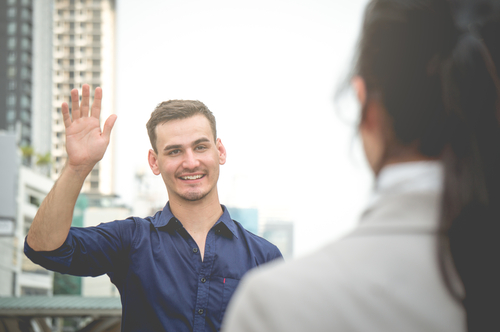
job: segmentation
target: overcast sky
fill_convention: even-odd
[[[346,76],[350,67],[366,0],[214,0],[118,0],[117,17],[117,108],[118,120],[115,126],[117,157],[117,192],[128,204],[134,200],[134,173],[139,170],[150,172],[147,160],[149,145],[145,124],[157,104],[168,99],[196,99],[205,103],[217,118],[218,135],[227,149],[227,162],[221,169],[219,188],[221,203],[230,206],[258,208],[262,216],[276,216],[295,222],[295,256],[301,256],[342,235],[354,225],[366,202],[372,181],[356,137],[352,119],[356,118],[358,107],[350,93],[343,98],[340,109],[334,102],[335,89]],[[166,189],[158,176],[159,199],[166,200]]]

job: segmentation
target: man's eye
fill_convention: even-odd
[[[201,146],[197,146],[196,149],[197,150],[203,150],[207,149],[207,147],[202,145]]]
[[[180,153],[180,150],[176,149],[177,150],[172,150],[168,152],[168,155],[174,155]]]

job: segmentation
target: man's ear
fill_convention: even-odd
[[[148,155],[148,159],[149,165],[152,171],[155,175],[159,175],[160,173],[160,169],[159,169],[157,156],[153,149],[150,149]]]
[[[222,143],[220,138],[218,138],[216,142],[216,146],[219,154],[219,163],[220,165],[224,165],[226,161],[226,150],[223,144]]]

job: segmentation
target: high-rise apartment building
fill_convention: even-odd
[[[71,107],[70,98],[70,91],[74,88],[80,89],[84,83],[89,83],[92,97],[96,87],[102,87],[104,96],[102,104],[101,118],[103,122],[110,114],[114,113],[115,95],[115,0],[55,0],[53,32],[53,61],[52,144],[51,151],[54,163],[52,177],[57,178],[65,162],[66,157],[64,127],[61,111],[61,105],[65,100]],[[84,184],[82,191],[89,194],[101,194],[108,195],[113,193],[113,138],[104,157],[95,167]]]
[[[0,130],[17,133],[17,140],[19,145],[23,146],[32,145],[32,112],[31,108],[32,90],[32,49],[33,27],[32,23],[33,7],[32,0],[0,0]]]

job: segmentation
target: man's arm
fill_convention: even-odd
[[[79,194],[85,179],[95,165],[103,156],[109,143],[111,131],[117,117],[113,114],[106,120],[102,132],[100,126],[100,117],[102,93],[101,88],[96,88],[92,108],[89,107],[90,94],[88,85],[84,84],[82,88],[82,100],[80,105],[77,89],[71,90],[72,117],[69,113],[68,103],[62,103],[62,111],[66,134],[66,147],[68,158],[65,166],[59,178],[41,205],[33,221],[27,236],[27,243],[34,251],[50,251],[59,248],[65,241],[72,223],[73,211]]]

